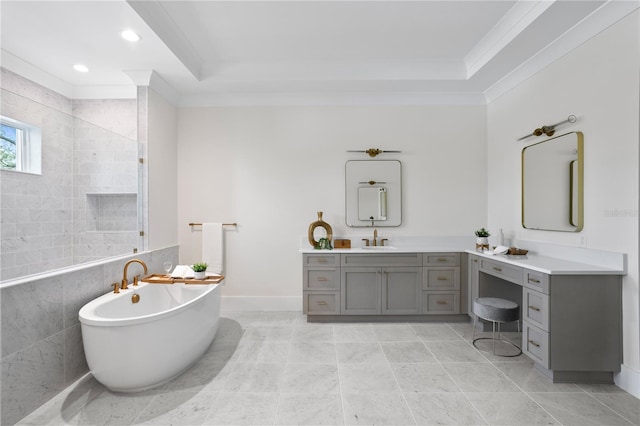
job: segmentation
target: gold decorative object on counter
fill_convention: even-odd
[[[526,255],[528,252],[529,251],[525,249],[521,249],[514,247],[509,247],[507,254],[512,255]]]
[[[319,227],[324,228],[326,232],[326,237],[323,238],[330,244],[332,240],[332,227],[326,222],[322,218],[323,212],[317,212],[318,220],[310,224],[308,230],[308,240],[311,245],[315,248],[319,248],[320,242],[315,240],[314,233],[315,229]]]

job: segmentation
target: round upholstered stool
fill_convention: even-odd
[[[476,298],[473,305],[473,312],[475,316],[474,323],[473,345],[480,350],[475,341],[482,340],[493,340],[493,355],[508,357],[512,357],[519,356],[522,352],[521,348],[513,342],[507,339],[502,338],[500,327],[501,323],[517,322],[518,330],[518,335],[520,335],[520,309],[518,304],[512,301],[504,299],[491,297]],[[492,337],[475,337],[478,318],[492,322]],[[496,354],[496,341],[508,343],[517,349],[517,353],[513,354]],[[496,339],[496,327],[498,335]]]

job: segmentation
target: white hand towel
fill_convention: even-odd
[[[222,274],[223,268],[224,255],[223,227],[221,223],[203,223],[202,230],[202,262],[208,263],[207,274]]]

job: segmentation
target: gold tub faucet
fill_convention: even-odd
[[[139,259],[133,259],[126,262],[123,272],[123,277],[121,287],[124,290],[128,288],[128,286],[127,271],[130,264],[135,263],[139,263],[143,267],[145,276],[148,272],[148,270],[147,266],[144,261],[143,261]],[[138,281],[137,276],[134,279],[134,283],[132,285],[137,286]]]

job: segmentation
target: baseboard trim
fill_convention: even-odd
[[[621,367],[621,371],[614,376],[614,381],[616,385],[630,394],[639,399],[640,399],[640,371],[634,369],[623,365]]]
[[[222,296],[222,307],[223,311],[302,311],[302,297],[276,297],[232,296]]]

